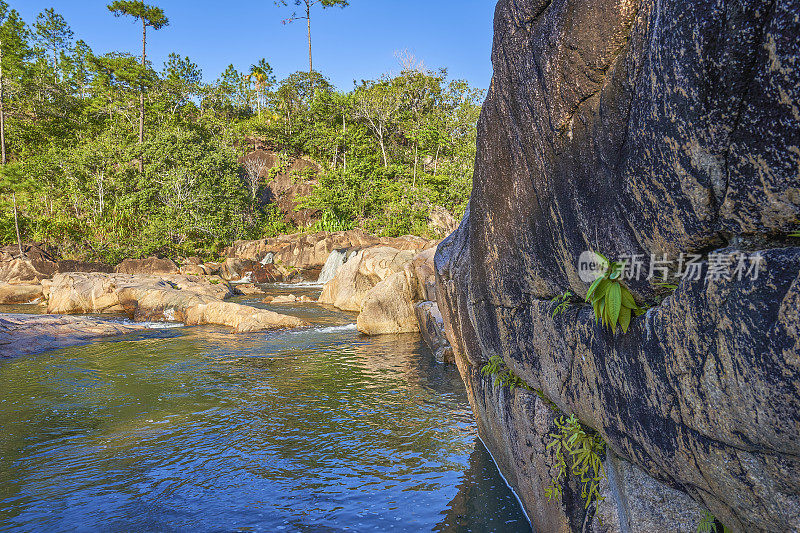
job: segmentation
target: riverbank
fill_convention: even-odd
[[[310,325],[295,317],[229,301],[235,295],[264,296],[263,283],[278,282],[321,286],[318,304],[358,313],[356,327],[367,335],[421,332],[440,361],[452,361],[436,305],[433,259],[436,242],[413,237],[381,239],[358,230],[334,233],[300,234],[256,241],[239,241],[225,251],[227,255],[218,262],[202,262],[193,257],[177,262],[162,258],[127,259],[115,266],[58,261],[41,247],[28,246],[23,257],[6,250],[0,258],[0,305],[38,303],[46,313],[53,315],[118,315],[133,321],[164,321],[187,326],[209,324],[229,327],[236,332],[302,328]],[[57,335],[60,323],[63,344],[73,344],[92,337],[75,335],[76,319],[59,321],[28,320],[28,326],[33,336],[39,327],[49,335]],[[12,328],[0,331],[0,345],[12,346]],[[298,298],[290,293],[279,296],[283,303],[296,303]],[[86,322],[87,330],[101,325],[96,318]],[[109,322],[103,331],[113,335],[115,325]],[[36,344],[15,343],[19,349]]]

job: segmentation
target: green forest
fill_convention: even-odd
[[[347,91],[333,86],[321,71],[300,70],[279,81],[266,58],[255,58],[252,65],[232,65],[210,82],[195,62],[176,51],[160,66],[147,59],[146,41],[157,32],[169,32],[169,14],[156,7],[119,0],[108,6],[108,24],[142,38],[142,49],[95,54],[89,44],[72,33],[68,21],[51,8],[27,22],[7,3],[0,1],[0,143],[3,157],[0,172],[0,242],[16,243],[18,226],[21,240],[43,242],[56,247],[63,257],[116,262],[125,257],[216,255],[234,240],[264,238],[287,232],[358,229],[387,236],[410,234],[437,237],[429,224],[429,212],[442,208],[458,219],[463,214],[471,187],[478,113],[483,91],[460,80],[449,79],[445,69],[430,70],[407,55],[399,54],[397,66],[387,65],[388,73],[376,79],[358,80]],[[270,176],[260,178],[240,165],[253,137],[279,155],[281,162],[304,156],[318,166],[291,178],[315,181],[312,191],[297,202],[296,208],[313,208],[318,215],[304,228],[288,223],[275,204],[263,201],[260,191]],[[270,173],[281,172],[280,163]]]

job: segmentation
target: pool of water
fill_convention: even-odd
[[[312,329],[241,335],[210,326],[156,330],[91,344],[0,362],[0,531],[496,531],[530,531],[529,523],[478,438],[464,389],[455,367],[437,364],[418,335],[364,337],[355,330],[352,315],[308,304],[269,306],[252,297],[238,301],[302,317],[315,325]],[[299,288],[293,294],[313,294],[314,288]],[[287,287],[270,287],[270,293],[288,292]]]

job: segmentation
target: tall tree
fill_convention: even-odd
[[[262,109],[265,104],[266,91],[275,83],[275,78],[272,67],[263,58],[256,64],[251,66],[250,73],[247,78],[254,83],[256,94],[256,104],[259,117],[261,117]]]
[[[6,1],[0,0],[0,155],[0,164],[5,165],[7,161],[6,144],[6,87],[9,79],[19,75],[23,69],[25,57],[30,53],[26,39],[28,33],[24,22],[15,9],[10,9]]]
[[[174,53],[170,53],[162,71],[162,85],[170,101],[170,114],[174,117],[179,108],[191,101],[192,97],[200,93],[202,85],[202,70],[187,57],[181,57]]]
[[[146,66],[146,27],[151,27],[155,30],[160,29],[170,24],[162,9],[157,7],[148,5],[139,0],[116,0],[107,6],[109,10],[115,17],[130,16],[137,20],[141,21],[142,27],[142,49],[141,64],[143,68]],[[139,138],[139,144],[143,144],[144,134],[144,86],[140,88]],[[143,172],[143,162],[140,157],[139,164],[139,171]]]
[[[59,53],[69,49],[72,43],[73,33],[65,19],[52,8],[49,8],[39,14],[33,25],[36,35],[36,39],[41,47],[52,54],[53,69],[56,80],[58,80],[59,72]]]
[[[390,81],[385,79],[377,81],[362,81],[362,85],[356,88],[354,95],[354,114],[356,118],[363,120],[378,140],[383,158],[384,167],[388,167],[388,160],[386,145],[389,129],[394,122],[401,104],[402,93]]]
[[[343,8],[349,5],[349,0],[276,0],[275,3],[278,6],[288,7],[292,1],[294,6],[301,6],[302,10],[299,15],[297,11],[293,12],[290,18],[284,20],[283,23],[286,24],[299,20],[307,20],[308,53],[309,65],[309,73],[313,72],[311,36],[311,11],[312,7],[319,4],[325,9],[329,7],[337,6]]]

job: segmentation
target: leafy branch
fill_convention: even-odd
[[[494,385],[508,386],[512,392],[516,387],[531,391],[535,390],[510,370],[499,355],[495,355],[490,358],[488,363],[482,367],[481,374],[485,376],[494,376]]]
[[[572,303],[572,299],[574,295],[571,291],[567,291],[559,295],[558,295],[551,299],[552,303],[556,304],[556,305],[551,314],[552,318],[554,318],[560,314],[565,313],[567,309]]]
[[[548,500],[562,497],[562,478],[566,479],[568,471],[579,478],[582,485],[581,497],[586,500],[585,508],[589,507],[593,502],[601,501],[605,498],[599,494],[599,484],[606,476],[602,462],[602,458],[605,452],[605,443],[601,436],[595,432],[585,428],[573,413],[566,419],[562,416],[555,421],[557,432],[549,434],[552,440],[547,445],[547,449],[553,449],[556,457],[556,467],[558,471],[556,477],[551,480],[551,485],[545,491]],[[566,464],[568,455],[571,465]]]

